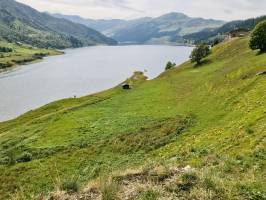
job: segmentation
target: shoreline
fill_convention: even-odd
[[[52,57],[53,56],[57,56],[65,54],[63,51],[54,50],[56,51],[56,52],[52,54],[43,55],[38,57],[36,57],[34,59],[34,54],[31,59],[20,61],[22,60],[13,60],[13,61],[9,67],[0,68],[0,75],[5,73],[9,73],[7,72],[12,71],[16,69],[17,67],[22,66],[28,65],[36,63],[43,61],[44,58]]]
[[[86,92],[85,89],[84,90],[85,92],[79,92],[79,89],[77,93],[70,92],[71,94],[64,95],[62,98],[60,97],[60,99],[56,99],[51,101],[50,100],[45,103],[45,104],[38,105],[38,107],[32,106],[29,106],[30,108],[34,108],[34,110],[52,102],[57,101],[62,99],[69,98],[69,97],[78,96],[79,97],[87,96],[87,95],[93,94],[107,89],[109,89],[118,85],[122,82],[125,81],[127,78],[130,77],[132,74],[129,73],[128,75],[127,73],[124,74],[125,76],[121,77],[121,76],[118,76],[119,79],[118,79],[119,81],[115,82],[113,85],[113,82],[111,81],[111,84],[107,84],[108,87],[105,86],[99,86],[99,89],[96,88],[96,89],[92,89],[90,87],[87,87]],[[149,68],[149,66],[152,66],[153,64],[149,64],[149,66],[143,66],[143,67],[128,67],[133,73],[134,71],[144,71],[144,72],[147,72],[147,74],[146,75],[149,77],[148,80],[150,80],[155,78],[158,77],[164,70],[164,65],[168,61],[168,59],[174,59],[174,56],[170,56],[170,58],[167,58],[168,56],[166,56],[166,58],[162,60],[166,60],[162,62],[159,66],[159,67],[155,67],[155,69],[153,69],[154,67],[151,67]],[[3,108],[3,111],[6,111],[6,113],[3,113],[3,118],[2,119],[1,122],[5,122],[13,119],[22,115],[28,112],[26,112],[31,110],[28,110],[24,112],[23,109],[22,110],[23,112],[20,112],[20,109],[18,108],[18,111],[15,111],[11,113],[11,118],[10,119],[8,114],[8,108]],[[12,67],[12,68],[8,69],[8,71],[6,72],[6,74],[2,74],[1,78],[3,76],[9,76],[9,73],[8,72],[13,73],[13,72],[15,73],[24,67],[19,67],[17,68],[17,66]],[[182,47],[173,47],[171,46],[169,47],[170,49],[169,51],[174,52],[174,53],[171,53],[175,55],[175,49],[172,49],[172,48],[177,48],[177,51],[181,48],[181,50],[178,51],[183,51]],[[178,61],[179,59],[176,60],[176,62],[180,63],[179,62],[182,63],[186,61],[186,59],[189,57],[185,55],[185,60],[184,60],[181,58],[182,61]],[[151,47],[154,46],[155,49],[157,49],[156,46],[158,46],[158,45],[148,45],[151,46]],[[150,69],[151,68],[155,71],[155,73],[148,73],[153,71]],[[64,59],[64,57],[61,57],[58,58],[59,60]],[[41,60],[36,60],[34,62],[40,62]],[[13,81],[15,81],[15,78],[12,78]],[[27,65],[32,63],[25,63]],[[156,51],[162,51],[160,49]],[[66,54],[68,54],[68,51],[66,51]],[[46,97],[40,97],[45,99]],[[19,113],[19,115],[16,115],[16,113]],[[4,81],[1,82],[4,84]],[[142,47],[138,47],[142,49]],[[149,49],[149,47],[145,47]],[[187,51],[191,51],[189,49]],[[184,47],[186,50],[187,48]],[[47,58],[49,60],[49,57]],[[132,64],[132,66],[135,66]],[[27,66],[25,66],[25,69]],[[134,68],[134,69],[131,69],[131,68]],[[148,71],[145,71],[145,69]],[[84,86],[81,86],[81,87],[84,87]],[[10,91],[7,89],[7,91]],[[7,105],[10,105],[10,104],[7,104]],[[167,46],[169,46],[168,44]],[[130,48],[130,46],[128,48]],[[57,58],[55,58],[56,60]],[[4,71],[3,73],[5,73]],[[97,91],[95,91],[97,89]],[[91,93],[91,91],[93,92]],[[14,116],[13,118],[12,116]],[[81,51],[83,52],[82,50]],[[183,57],[183,56],[180,56]],[[57,65],[57,64],[54,64]],[[18,70],[15,70],[18,69]],[[11,95],[14,96],[14,95]],[[7,115],[7,118],[6,118]],[[157,70],[156,69],[157,68]],[[86,88],[86,86],[85,87]],[[30,96],[29,97],[30,98]],[[37,102],[38,103],[38,101]]]
[[[3,47],[10,49],[9,51],[1,51],[0,54],[0,73],[2,73],[11,70],[9,69],[13,69],[17,66],[25,65],[37,62],[40,62],[43,58],[51,56],[60,55],[64,54],[64,52],[60,50],[54,49],[49,49],[39,48],[24,44],[19,45],[19,44],[4,42],[5,41],[0,41],[0,46]]]
[[[65,53],[61,51],[58,51],[58,54],[54,54],[48,55],[38,58],[28,61],[26,61],[22,63],[18,63],[14,62],[10,67],[0,68],[0,75],[6,73],[11,72],[9,71],[13,71],[15,70],[19,67],[28,65],[41,62],[44,60],[42,59],[48,58],[53,56],[57,56],[64,55]]]

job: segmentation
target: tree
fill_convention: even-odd
[[[261,52],[265,52],[266,50],[266,20],[264,21],[263,21],[258,24],[257,25],[253,31],[251,35],[250,44],[249,44],[251,49],[253,50],[257,50],[258,48]]]
[[[11,52],[14,50],[12,48],[4,47],[0,47],[0,52],[6,53]]]
[[[219,44],[221,41],[219,38],[215,38],[212,43],[212,47],[213,47]]]
[[[202,59],[206,57],[210,54],[211,50],[210,52],[210,47],[206,44],[200,44],[198,45],[197,45],[195,49],[192,52],[190,56],[190,58],[192,62],[196,62],[197,64],[201,64]]]
[[[176,64],[169,61],[166,65],[165,70],[167,70],[171,69],[176,66]]]

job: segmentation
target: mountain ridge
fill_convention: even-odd
[[[0,28],[0,38],[9,42],[21,42],[35,46],[45,48],[49,47],[62,49],[61,48],[81,47],[84,46],[102,44],[117,44],[113,39],[108,38],[97,31],[89,28],[83,25],[68,21],[69,20],[55,18],[45,13],[42,13],[34,9],[27,5],[17,2],[13,0],[7,0],[3,1],[0,1]]]
[[[244,20],[237,20],[229,22],[218,28],[211,29],[207,29],[200,31],[196,33],[189,34],[184,36],[184,38],[188,40],[192,40],[196,42],[196,43],[201,42],[206,42],[210,43],[217,38],[218,39],[223,40],[230,31],[237,29],[246,29],[247,31],[251,31],[259,22],[264,20],[266,19],[266,15],[264,16],[257,17],[255,18],[251,18]]]
[[[218,27],[224,24],[226,22],[219,20],[208,19],[198,18],[192,18],[182,13],[175,12],[171,12],[154,18],[146,17],[129,20],[114,19],[108,20],[100,20],[86,19],[76,15],[51,14],[51,15],[59,18],[63,18],[79,23],[83,24],[89,27],[93,28],[114,39],[121,43],[151,44],[173,44],[184,43],[183,35],[191,33],[197,32],[206,28],[211,28]]]

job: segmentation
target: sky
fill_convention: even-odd
[[[229,21],[239,19],[245,19],[262,15],[266,15],[266,0],[16,0],[18,1],[27,4],[40,11],[47,11],[53,13],[58,13],[72,15],[78,15],[85,18],[102,19],[130,19],[147,16],[154,17],[162,15],[171,12],[181,12],[192,17],[198,17],[218,19]]]

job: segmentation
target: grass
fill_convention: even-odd
[[[29,46],[30,45],[19,45],[11,43],[0,41],[0,47],[6,47],[12,49],[12,52],[0,52],[0,71],[13,66],[17,65],[26,64],[28,63],[37,61],[42,59],[43,57],[47,56],[58,55],[62,53],[60,52],[55,50],[45,49],[41,49]]]
[[[215,46],[205,64],[200,67],[196,68],[188,61],[179,67],[165,72],[155,79],[148,81],[131,81],[132,90],[122,90],[120,86],[103,92],[78,99],[67,99],[52,103],[39,109],[30,112],[12,121],[0,123],[0,154],[1,160],[12,160],[11,165],[4,162],[0,165],[0,199],[5,199],[22,190],[29,195],[49,192],[54,190],[53,183],[57,176],[62,180],[66,180],[74,174],[79,176],[79,184],[85,186],[88,181],[97,178],[105,169],[120,170],[145,165],[151,162],[158,163],[163,160],[181,167],[189,164],[198,171],[203,178],[194,183],[189,194],[191,199],[197,195],[206,199],[213,195],[208,192],[211,187],[217,196],[227,195],[223,199],[254,199],[264,197],[266,180],[265,181],[266,94],[266,76],[257,74],[266,69],[266,54],[258,54],[248,48],[248,38],[238,38]],[[28,162],[13,163],[25,152],[30,153],[33,158]]]

